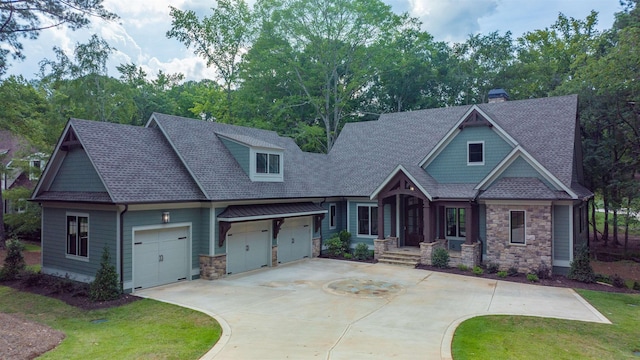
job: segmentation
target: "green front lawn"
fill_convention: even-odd
[[[145,299],[115,308],[86,311],[68,305],[58,300],[25,292],[20,292],[8,287],[0,286],[0,312],[18,315],[30,320],[45,324],[64,333],[67,337],[57,348],[43,355],[42,359],[107,359],[118,358],[197,359],[209,350],[221,336],[221,328],[216,321],[203,313],[151,300]],[[95,323],[91,321],[102,319],[107,321]]]
[[[613,325],[554,319],[519,316],[483,316],[470,319],[464,322],[456,329],[452,345],[453,358],[457,360],[470,359],[627,359],[637,359],[640,354],[640,295],[620,294],[582,290],[576,291],[609,319]]]

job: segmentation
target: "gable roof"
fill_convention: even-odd
[[[70,119],[60,140],[63,140],[70,130],[75,134],[107,190],[107,195],[87,197],[95,202],[107,202],[107,198],[113,203],[144,203],[148,202],[193,201],[205,200],[204,196],[158,129],[93,121]],[[48,165],[34,194],[33,198],[37,200],[56,200],[79,201],[87,195],[79,192],[71,192],[64,194],[49,191],[46,180],[55,175],[57,169],[53,169]],[[63,162],[66,151],[60,149],[60,141],[50,164]]]
[[[381,115],[380,120],[346,124],[329,155],[302,152],[293,140],[270,131],[154,113],[145,127],[70,119],[54,153],[59,165],[66,154],[61,145],[68,132],[75,134],[107,190],[107,195],[93,194],[94,202],[131,203],[185,201],[220,201],[324,197],[333,196],[358,196],[374,198],[387,181],[402,170],[430,199],[474,199],[483,191],[511,190],[516,186],[503,179],[492,185],[497,176],[485,180],[482,190],[475,184],[440,184],[420,166],[459,131],[458,126],[471,114],[478,114],[503,137],[507,139],[545,174],[569,194],[574,190],[578,197],[590,196],[590,192],[575,181],[574,157],[575,153],[573,137],[576,132],[577,95],[433,109]],[[283,152],[283,182],[253,182],[223,142],[224,138],[255,148],[271,148]],[[54,194],[47,190],[47,182],[41,179],[33,199],[75,199],[81,194]],[[56,170],[48,165],[42,178],[55,176]],[[539,184],[529,181],[536,190]]]

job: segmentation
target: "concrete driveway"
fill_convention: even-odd
[[[218,320],[224,329],[220,340],[205,357],[220,359],[308,359],[404,358],[451,359],[450,347],[454,329],[464,320],[478,315],[497,314],[513,314],[539,316],[605,323],[610,322],[571,289],[537,286],[411,269],[381,264],[370,264],[322,259],[308,259],[286,265],[235,275],[216,281],[190,281],[139,291],[138,295],[203,311]]]

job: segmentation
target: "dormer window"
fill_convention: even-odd
[[[256,174],[280,174],[280,154],[275,154],[258,152],[256,155]]]
[[[278,182],[283,181],[283,151],[267,149],[259,149],[251,148],[251,163],[250,165],[251,173],[250,177],[252,181],[257,181]]]
[[[467,165],[484,165],[484,141],[479,141],[477,142],[467,142],[468,152],[468,160]]]

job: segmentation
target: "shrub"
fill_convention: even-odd
[[[611,282],[613,286],[618,288],[622,288],[626,287],[626,283],[625,283],[624,279],[617,274],[615,274],[611,276]]]
[[[475,266],[473,269],[473,271],[474,275],[479,276],[483,275],[484,271],[480,266]]]
[[[345,252],[347,251],[347,248],[345,248],[343,243],[339,237],[333,237],[325,241],[325,244],[327,248],[327,253],[331,256],[340,256]]]
[[[343,230],[339,232],[338,236],[344,247],[345,251],[347,251],[350,249],[351,245],[351,235],[348,231],[344,230]]]
[[[499,271],[499,265],[496,263],[488,262],[490,263],[486,263],[485,266],[487,273],[491,274],[496,273]]]
[[[100,267],[97,272],[94,281],[90,283],[89,296],[92,301],[105,301],[117,299],[121,294],[122,290],[119,281],[118,275],[114,265],[110,263],[110,258],[108,249],[105,245],[102,256]]]
[[[0,275],[0,280],[12,280],[16,279],[22,270],[24,270],[26,265],[22,252],[24,250],[24,246],[19,240],[15,239],[11,239],[6,242],[6,249],[7,253],[4,262],[4,266]]]
[[[449,266],[449,262],[450,258],[447,250],[443,248],[436,248],[433,252],[431,258],[433,267],[434,266],[440,268],[448,268]]]
[[[346,252],[342,254],[343,258],[349,260],[353,258],[353,255],[350,253]]]
[[[570,268],[567,277],[574,280],[587,283],[593,283],[595,280],[595,275],[593,270],[590,264],[589,253],[589,248],[585,245],[581,245],[577,251],[577,255],[574,259],[570,264]]]
[[[640,283],[638,281],[634,281],[633,286],[633,290],[640,291]]]
[[[538,276],[536,274],[530,273],[528,274],[527,275],[527,280],[531,282],[538,282],[539,280]]]
[[[35,287],[40,285],[43,284],[44,280],[44,276],[41,272],[37,272],[27,271],[23,273],[23,277],[22,277],[24,284],[28,287]]]
[[[499,271],[497,272],[497,276],[500,278],[506,278],[508,274],[507,275],[507,271],[506,271],[502,270],[504,271]]]
[[[611,280],[610,277],[604,274],[595,274],[595,280],[596,282],[600,282],[608,284],[611,284]]]
[[[368,260],[370,257],[370,251],[367,244],[363,243],[358,243],[355,248],[354,251],[354,257],[359,260]]]
[[[551,278],[551,270],[544,264],[540,266],[536,272],[537,277],[540,279],[547,279]]]
[[[507,269],[508,276],[517,276],[518,274],[518,269],[515,267],[511,267]]]
[[[70,278],[69,273],[65,274],[65,278],[58,278],[52,279],[52,292],[55,294],[68,293],[72,293],[74,290],[74,283]]]
[[[468,271],[469,269],[469,267],[463,264],[459,264],[458,267],[459,270],[464,271]]]

